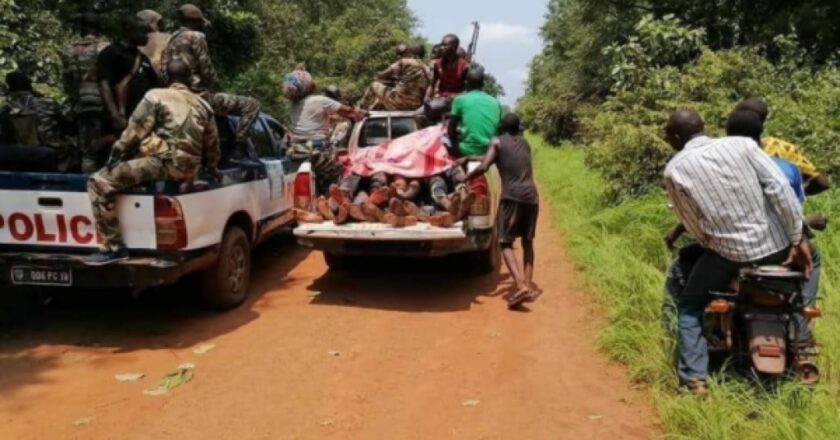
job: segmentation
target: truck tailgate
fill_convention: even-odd
[[[322,240],[326,239],[368,241],[441,241],[464,240],[468,237],[461,222],[449,228],[442,228],[434,227],[426,223],[420,223],[411,227],[397,228],[381,223],[353,223],[342,225],[336,225],[331,222],[325,222],[318,224],[304,224],[293,230],[296,237]]]

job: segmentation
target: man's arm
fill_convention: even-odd
[[[379,81],[392,81],[399,77],[399,73],[401,70],[401,61],[398,61],[389,66],[386,70],[382,71],[378,76]]]
[[[433,67],[432,72],[431,80],[427,89],[425,100],[427,102],[431,100],[434,96],[435,90],[437,86],[438,80],[437,73],[437,69]]]
[[[202,36],[196,39],[193,48],[198,65],[197,73],[200,75],[203,84],[212,92],[218,92],[218,78],[210,56],[209,49],[206,38],[202,33]]]
[[[203,137],[203,146],[205,150],[206,168],[218,178],[218,166],[221,156],[220,143],[218,133],[218,128],[216,124],[215,119],[211,119],[207,125],[206,125]]]
[[[766,153],[761,150],[755,142],[749,141],[745,147],[747,151],[746,155],[755,172],[763,191],[765,198],[779,217],[792,244],[797,246],[803,239],[803,217],[800,205],[789,182],[780,169]]]
[[[126,116],[120,110],[118,103],[118,99],[110,83],[112,65],[112,60],[108,59],[110,52],[106,49],[97,56],[96,66],[97,76],[99,79],[99,88],[104,104],[115,129],[120,130],[124,129],[127,125]]]
[[[664,184],[671,204],[684,229],[688,231],[701,245],[705,246],[706,239],[705,234],[700,224],[701,214],[699,209],[694,201],[686,190],[670,175],[666,173]]]
[[[480,165],[468,174],[466,179],[469,180],[479,175],[486,173],[489,169],[495,162],[498,154],[497,151],[501,144],[498,138],[494,138],[491,142],[488,148],[486,155],[482,159]]]
[[[117,141],[113,146],[109,163],[110,166],[115,165],[117,161],[123,160],[128,156],[141,144],[142,140],[146,138],[152,133],[155,123],[156,115],[155,104],[148,99],[149,98],[145,96],[132,115],[125,130]]]

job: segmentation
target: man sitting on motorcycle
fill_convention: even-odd
[[[801,207],[783,173],[752,139],[741,137],[712,138],[705,136],[703,118],[694,110],[681,110],[671,114],[665,129],[666,139],[679,153],[667,164],[664,180],[669,199],[686,230],[695,238],[702,249],[687,276],[684,288],[677,298],[680,355],[678,371],[681,383],[698,395],[706,395],[709,357],[707,342],[703,333],[703,313],[710,300],[710,292],[727,290],[742,268],[758,265],[787,265],[802,268],[809,279],[814,267],[809,243],[804,234]]]

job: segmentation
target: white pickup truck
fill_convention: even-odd
[[[249,288],[252,248],[273,234],[295,222],[292,211],[294,179],[299,167],[286,160],[281,126],[269,116],[261,115],[252,132],[250,159],[232,160],[234,144],[232,140],[236,118],[218,119],[223,154],[221,167],[225,179],[219,184],[185,188],[171,182],[159,182],[137,188],[119,196],[117,206],[125,241],[132,258],[125,262],[103,267],[87,267],[81,259],[96,250],[99,242],[94,226],[90,201],[86,192],[87,176],[76,174],[17,172],[0,172],[0,294],[26,291],[32,288],[127,288],[136,292],[150,287],[173,283],[189,273],[201,272],[202,298],[209,307],[217,309],[233,308],[245,301]]]
[[[479,197],[466,220],[448,228],[433,227],[425,223],[405,228],[397,228],[381,223],[351,223],[339,226],[331,222],[300,225],[293,230],[299,244],[305,247],[323,251],[326,262],[331,269],[342,269],[349,266],[350,258],[372,255],[393,256],[428,257],[463,254],[473,259],[473,268],[479,273],[487,273],[498,269],[501,262],[500,248],[497,244],[496,213],[501,186],[497,170],[493,168],[486,176],[480,176],[469,182],[472,189]],[[347,147],[351,153],[360,148],[375,146],[417,130],[413,112],[373,112],[354,127]],[[299,207],[311,203],[312,187],[306,187],[311,178],[306,171],[298,175],[297,190]],[[476,167],[478,163],[470,163],[469,167]]]

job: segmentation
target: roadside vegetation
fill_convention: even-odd
[[[840,257],[840,230],[834,229],[816,239],[826,261],[820,305],[829,312],[817,325],[817,335],[822,346],[820,363],[823,374],[822,384],[814,390],[789,383],[776,390],[764,388],[738,375],[725,373],[718,375],[709,399],[701,400],[677,391],[673,334],[663,328],[661,311],[665,270],[671,258],[661,237],[675,221],[662,192],[657,190],[645,196],[616,204],[605,196],[608,185],[601,176],[586,165],[584,148],[571,146],[551,147],[540,136],[530,136],[535,152],[535,163],[543,197],[549,201],[554,223],[564,237],[572,258],[583,273],[589,287],[607,309],[608,324],[599,337],[599,345],[616,360],[626,365],[633,379],[650,387],[653,401],[668,439],[739,440],[811,439],[818,440],[840,438],[840,377],[837,370],[840,353],[840,300],[837,293],[840,277],[836,263]],[[826,213],[833,218],[840,218],[840,202],[829,194],[810,202],[812,210]]]

